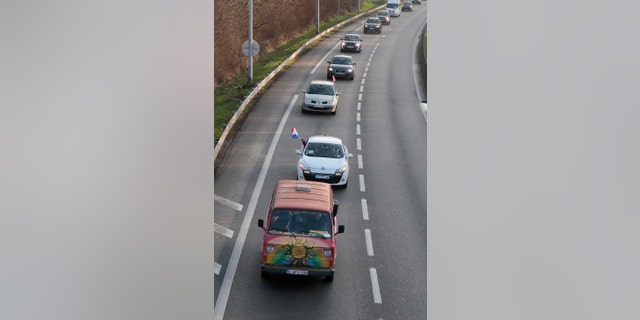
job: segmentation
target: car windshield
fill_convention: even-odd
[[[389,14],[386,12],[378,12],[378,16],[381,17],[385,17]]]
[[[312,84],[308,87],[307,92],[309,94],[313,94],[330,95],[334,95],[334,91],[333,87],[327,85],[319,84]]]
[[[342,57],[334,57],[331,62],[333,64],[348,65],[352,64],[351,60],[350,58]]]
[[[269,222],[268,233],[273,234],[295,234],[306,235],[313,237],[331,238],[332,234],[332,227],[330,214],[326,212],[306,210],[290,209],[275,209],[272,212]]]
[[[309,142],[306,146],[304,153],[306,156],[315,157],[340,158],[344,157],[344,153],[341,144],[335,144],[316,142]]]
[[[369,18],[367,21],[367,23],[379,23],[380,20],[377,18]]]

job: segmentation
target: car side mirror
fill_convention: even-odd
[[[331,62],[332,61],[328,61],[326,62],[330,64]]]
[[[344,233],[345,231],[345,226],[343,225],[339,225],[338,228],[338,230],[336,234]]]
[[[262,219],[258,219],[257,222],[258,227],[262,228],[263,230],[264,228],[264,220]]]
[[[353,154],[352,153],[348,153],[347,155],[347,159],[349,159],[353,157]]]
[[[305,93],[305,90],[301,90],[302,93]]]
[[[352,65],[356,65],[356,62],[353,62]]]
[[[297,155],[302,155],[302,150],[297,149],[295,152]]]
[[[340,92],[336,92],[335,95],[338,96],[341,94]]]

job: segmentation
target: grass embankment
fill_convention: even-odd
[[[306,42],[316,36],[316,26],[314,25],[303,34],[273,51],[253,61],[253,83],[248,85],[248,70],[237,75],[231,80],[221,84],[215,88],[214,97],[214,134],[216,139],[220,138],[224,130],[224,126],[228,123],[246,96],[252,91],[254,87]],[[334,18],[320,24],[320,33],[339,23],[348,19],[358,14],[357,12],[351,12]],[[361,12],[365,12],[380,5],[384,4],[387,0],[361,0]]]

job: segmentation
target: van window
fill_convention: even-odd
[[[268,229],[268,233],[273,234],[288,234],[307,235],[313,237],[321,237],[329,239],[332,237],[332,227],[330,214],[326,212],[289,209],[274,209],[272,213]]]

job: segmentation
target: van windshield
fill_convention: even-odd
[[[394,9],[398,8],[398,4],[387,4],[387,8],[390,9]]]
[[[332,226],[330,214],[326,212],[291,209],[274,209],[269,222],[268,233],[273,234],[292,234],[326,238],[328,239],[332,237]]]

